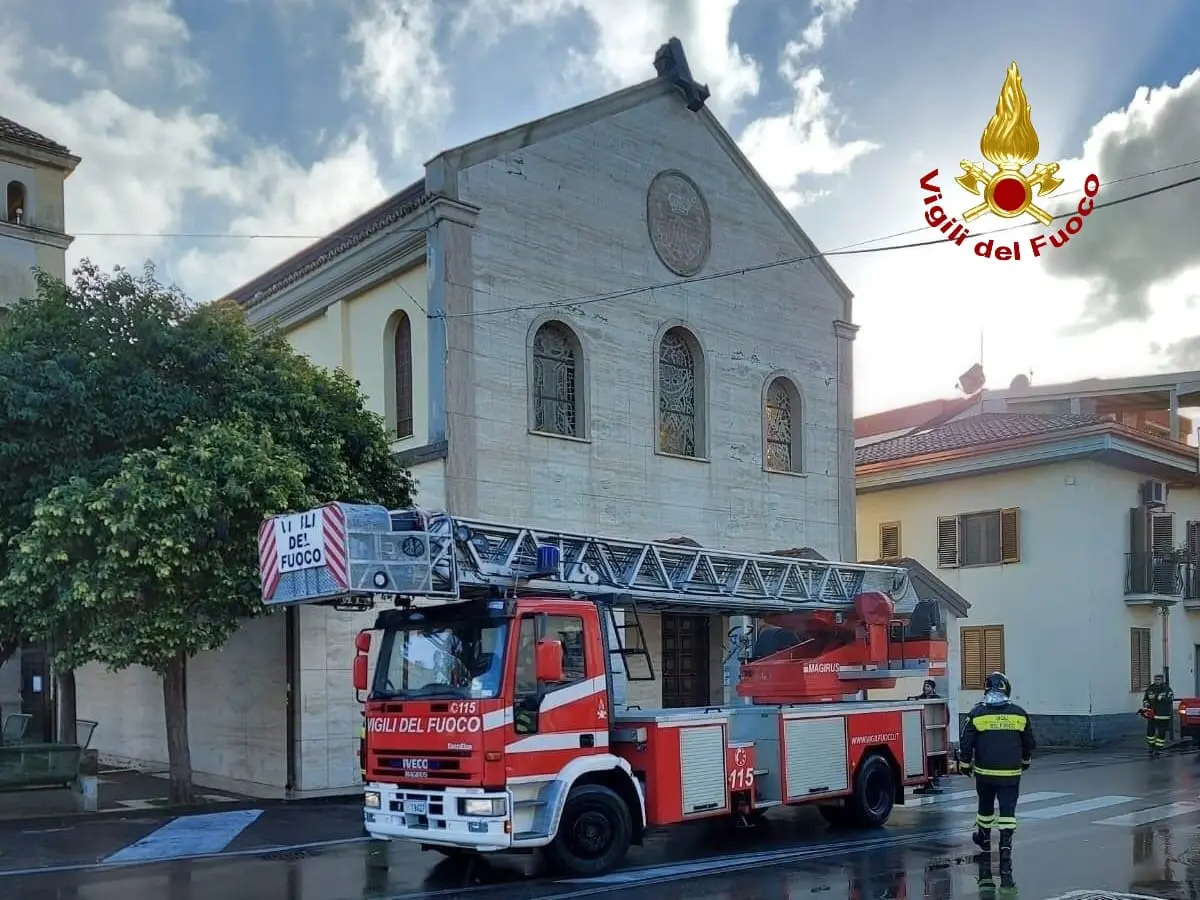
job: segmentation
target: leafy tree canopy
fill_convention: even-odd
[[[140,278],[119,269],[110,276],[85,263],[70,286],[40,274],[37,297],[15,305],[0,333],[0,545],[8,549],[0,563],[0,629],[6,617],[26,636],[53,639],[58,661],[72,667],[93,659],[117,668],[137,663],[163,672],[171,658],[221,646],[243,617],[258,612],[257,525],[264,516],[342,498],[366,498],[393,506],[411,502],[412,481],[393,459],[382,420],[366,410],[357,384],[344,373],[322,370],[294,351],[279,333],[253,331],[236,304],[218,303],[194,307],[178,291],[160,286],[149,268]]]

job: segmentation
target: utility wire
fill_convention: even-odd
[[[577,306],[626,298],[650,292],[723,279],[833,256],[852,256],[949,244],[948,239],[940,238],[874,247],[866,247],[861,245],[888,238],[880,238],[828,251],[770,261],[750,266],[601,294],[588,295],[551,301],[460,313],[443,313],[431,314],[431,318],[458,318]],[[1105,202],[1095,203],[1092,212],[1162,193],[1200,182],[1200,175],[1192,177]],[[974,239],[1030,227],[1037,223],[1022,223],[971,234]],[[1078,213],[1073,209],[1052,216],[1052,221],[1070,218]],[[1157,173],[1145,173],[1139,176],[1131,176],[1125,180]],[[912,234],[913,230],[899,234]],[[1192,165],[1199,161],[1180,165]],[[918,228],[916,232],[926,230]]]
[[[74,237],[121,238],[206,239],[235,240],[321,240],[332,237],[336,231],[319,234],[252,233],[248,234],[212,232],[154,232],[84,231],[72,233]],[[1107,186],[1161,174],[1200,164],[1200,158],[1190,161],[1106,181],[1101,186]],[[925,231],[923,227],[875,237],[839,248],[844,250]],[[428,231],[433,226],[425,226],[417,228],[398,229],[393,233],[416,233]],[[1082,193],[1081,188],[1055,194],[1056,198]],[[1026,227],[1025,224],[1011,227]]]

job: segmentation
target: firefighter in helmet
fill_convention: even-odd
[[[1146,741],[1149,754],[1152,759],[1160,756],[1165,746],[1175,698],[1172,689],[1166,684],[1163,674],[1156,674],[1151,685],[1145,692],[1142,701],[1143,716],[1147,719]]]
[[[1011,701],[1011,684],[1003,673],[994,672],[986,678],[984,698],[968,714],[959,742],[960,772],[975,776],[978,807],[975,832],[972,839],[982,852],[991,854],[991,829],[999,830],[1001,865],[1011,858],[1013,833],[1016,827],[1016,809],[1021,775],[1030,766],[1036,745],[1032,728],[1026,711]]]

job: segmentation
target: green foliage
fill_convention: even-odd
[[[393,459],[382,420],[365,410],[358,385],[344,373],[321,370],[293,351],[281,334],[254,332],[235,304],[216,303],[194,308],[180,293],[157,284],[150,269],[138,278],[119,270],[112,277],[85,263],[71,287],[42,275],[37,297],[17,304],[0,333],[0,547],[0,637],[6,626],[30,638],[53,640],[59,662],[71,668],[93,659],[117,668],[137,663],[162,672],[172,656],[220,647],[243,617],[258,613],[257,525],[264,516],[345,497],[398,505],[411,502],[412,481]]]

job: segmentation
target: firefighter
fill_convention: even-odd
[[[1161,673],[1154,676],[1152,685],[1146,690],[1142,700],[1143,715],[1147,718],[1146,740],[1149,756],[1153,759],[1158,758],[1165,747],[1170,720],[1173,713],[1174,693]]]
[[[1030,767],[1036,745],[1030,721],[1024,709],[1011,702],[1011,685],[1005,674],[994,672],[986,678],[984,698],[969,712],[960,737],[960,772],[975,776],[978,807],[973,842],[985,853],[990,854],[992,828],[999,830],[1001,860],[1002,866],[1011,858],[1013,833],[1016,827],[1016,810],[1021,774]]]

